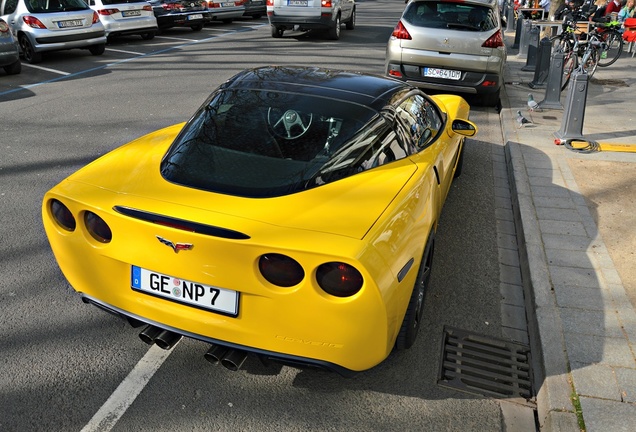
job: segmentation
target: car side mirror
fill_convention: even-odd
[[[478,129],[476,125],[468,120],[460,119],[455,119],[452,123],[452,127],[453,132],[469,137],[473,136],[477,133]]]

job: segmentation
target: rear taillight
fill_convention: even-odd
[[[107,243],[111,241],[112,237],[112,233],[109,227],[104,220],[93,212],[88,211],[84,213],[84,222],[88,232],[94,239],[101,243]]]
[[[285,255],[273,253],[261,255],[258,264],[259,270],[265,279],[272,284],[283,287],[290,287],[299,284],[304,278],[305,273],[301,265],[293,259]]]
[[[9,27],[7,23],[3,21],[0,21],[0,32],[5,33],[9,31]]]
[[[152,6],[148,5],[144,5],[142,9],[145,11],[150,11],[151,13],[152,9],[153,11]]]
[[[272,6],[274,5],[274,1],[272,0],[266,0],[266,6]]]
[[[412,38],[411,36],[401,21],[400,20],[392,32],[391,37],[398,39],[411,40]]]
[[[321,0],[321,7],[327,8],[331,8],[332,6],[332,1],[330,0]]]
[[[503,47],[504,45],[502,35],[500,30],[498,30],[498,31],[485,41],[482,45],[482,47],[493,48]]]
[[[316,272],[316,279],[319,286],[328,294],[338,297],[348,297],[354,295],[362,288],[363,282],[363,278],[360,272],[352,266],[348,264],[340,262],[331,262],[320,265]]]
[[[96,11],[95,13],[94,11],[93,16],[92,24],[95,24],[99,22],[99,17]]]
[[[110,9],[101,9],[97,11],[98,13],[98,14],[106,16],[118,13],[120,12],[118,9],[114,8]]]
[[[33,28],[46,29],[46,27],[38,18],[31,16],[27,16],[29,15],[23,17],[23,21],[28,25]]]
[[[50,210],[54,220],[60,227],[66,230],[71,232],[75,230],[76,226],[76,221],[69,209],[57,199],[50,200]]]

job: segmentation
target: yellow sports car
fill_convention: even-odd
[[[475,134],[478,128],[468,120],[470,106],[458,95],[429,96],[406,83],[386,77],[311,67],[269,66],[242,71],[215,90],[188,121],[146,135],[103,156],[72,175],[45,194],[42,211],[45,230],[62,272],[84,301],[125,318],[135,327],[144,327],[140,334],[143,341],[169,350],[183,335],[212,344],[204,357],[237,371],[248,354],[289,365],[325,368],[347,376],[379,364],[395,349],[410,348],[417,336],[431,268],[436,227],[452,181],[461,172],[464,138]]]

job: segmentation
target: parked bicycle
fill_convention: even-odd
[[[576,26],[576,21],[570,18],[564,20],[562,31],[559,35],[555,36],[550,39],[554,50],[560,50],[563,54],[563,74],[561,91],[565,89],[569,82],[572,73],[581,63],[591,78],[597,66],[606,67],[616,62],[623,50],[624,41],[619,31],[620,25],[619,21],[611,21],[607,23],[594,23],[591,32],[579,32]],[[594,52],[589,54],[585,62],[581,61],[589,45],[594,45]]]

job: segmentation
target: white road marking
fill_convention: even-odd
[[[107,432],[111,430],[147,384],[155,373],[173,350],[164,350],[153,344],[148,351],[128,375],[120,384],[114,392],[83,429],[82,432]]]
[[[173,37],[165,36],[161,35],[163,36],[155,36],[156,39],[167,39],[179,41],[194,42],[198,42],[198,40],[196,39],[192,39]]]
[[[22,65],[25,66],[42,70],[66,76],[71,74],[70,73],[54,69],[44,67],[23,62],[22,61]]]
[[[143,55],[144,53],[139,52],[129,51],[111,48],[107,46],[106,50],[109,51],[117,52],[122,53],[136,55]]]

